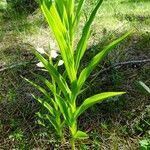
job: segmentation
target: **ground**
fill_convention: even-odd
[[[81,117],[79,119],[80,128],[88,132],[90,136],[89,140],[76,143],[81,150],[87,149],[98,150],[132,150],[141,149],[147,144],[147,150],[150,145],[150,107],[149,96],[142,92],[137,85],[137,81],[143,81],[146,85],[150,85],[150,62],[144,63],[131,63],[117,67],[113,67],[107,71],[101,72],[103,70],[117,63],[132,61],[150,60],[150,4],[149,0],[108,0],[104,1],[92,26],[92,33],[87,50],[86,55],[83,59],[82,63],[84,67],[91,58],[107,44],[119,37],[128,31],[132,30],[133,32],[131,36],[115,48],[107,57],[103,63],[99,65],[89,78],[86,84],[87,91],[85,91],[79,99],[79,102],[85,98],[101,91],[127,91],[125,95],[118,98],[114,98],[100,104],[95,105],[90,109]],[[38,92],[22,79],[21,76],[34,79],[31,72],[41,72],[34,64],[22,65],[9,69],[9,66],[23,62],[27,62],[35,59],[31,52],[31,48],[36,47],[47,49],[50,43],[54,41],[53,36],[39,9],[37,9],[32,12],[25,12],[19,13],[8,7],[6,12],[6,6],[2,3],[3,8],[0,13],[0,71],[0,144],[0,149],[19,149],[23,150],[32,149],[59,149],[68,149],[68,143],[60,144],[54,134],[53,129],[47,127],[43,127],[37,124],[37,118],[35,113],[42,109],[39,104],[33,100],[30,93],[36,93]],[[83,25],[89,15],[90,10],[95,2],[90,0],[87,0],[82,17],[82,20],[77,32],[76,42],[79,39]],[[4,67],[7,70],[1,71]],[[66,137],[68,132],[66,128]]]

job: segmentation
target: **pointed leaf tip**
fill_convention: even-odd
[[[79,139],[85,139],[89,138],[88,134],[85,132],[79,130],[79,132],[78,130],[74,136],[74,138]]]

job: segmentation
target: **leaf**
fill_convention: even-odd
[[[55,118],[56,117],[49,116],[51,115],[46,115],[46,119],[50,120],[49,121],[53,126],[57,132],[58,134],[60,129],[60,124],[58,124]]]
[[[103,59],[113,48],[127,37],[132,33],[130,32],[127,33],[118,39],[114,41],[107,46],[94,57],[93,58],[90,62],[85,68],[85,70],[84,68],[80,74],[78,81],[78,90],[81,91],[79,90],[83,87],[82,86],[90,74],[93,70]]]
[[[100,7],[103,0],[99,0],[95,8],[91,14],[89,19],[85,25],[83,29],[82,36],[77,46],[76,51],[76,53],[75,66],[77,70],[80,64],[80,61],[84,54],[86,49],[88,40],[90,33],[90,28],[92,23],[99,8]]]
[[[23,77],[23,79],[27,81],[29,83],[39,91],[44,94],[44,96],[48,98],[53,104],[54,102],[51,98],[49,94],[44,88],[32,81],[28,79]]]
[[[137,85],[141,91],[142,91],[146,94],[150,94],[150,89],[144,82],[140,81],[139,82],[138,80]]]
[[[54,78],[58,85],[60,89],[61,89],[65,96],[67,96],[67,94],[70,94],[70,90],[66,82],[59,72],[55,69],[55,67],[48,62],[41,54],[34,50],[33,51],[33,52],[36,56],[43,64],[44,66],[52,77]]]
[[[84,111],[93,105],[99,102],[103,102],[102,101],[113,96],[116,96],[121,95],[126,93],[124,92],[106,92],[98,94],[97,94],[93,96],[88,98],[85,100],[84,101],[77,109],[75,113],[75,118],[79,117]]]
[[[60,16],[59,18],[59,13],[58,13],[54,3],[51,4],[49,9],[47,5],[44,1],[41,5],[40,5],[43,12],[47,21],[53,32],[55,36],[57,42],[59,46],[61,55],[63,59],[67,72],[69,78],[71,82],[75,80],[76,78],[76,72],[74,66],[74,61],[73,52],[74,52],[70,45],[69,46],[70,40],[68,34],[68,32],[66,28],[62,22]]]
[[[42,84],[43,82],[49,89],[53,94],[56,94],[54,88],[53,84],[43,76],[38,74],[33,73],[33,75],[39,79],[41,82],[42,80]]]
[[[49,103],[45,100],[41,98],[37,97],[32,94],[33,98],[36,100],[43,106],[47,109],[52,116],[55,116],[56,112],[55,111]]]
[[[67,30],[69,28],[69,24],[66,10],[64,3],[64,1],[62,0],[55,0],[56,6],[56,8],[62,21],[66,28]]]
[[[80,19],[82,8],[84,4],[85,0],[80,0],[78,4],[76,12],[75,17],[73,24],[74,27],[77,27],[78,23]]]
[[[86,139],[90,137],[87,135],[88,134],[82,131],[78,130],[74,136],[75,139]]]
[[[56,99],[55,99],[63,116],[65,120],[69,125],[70,123],[70,116],[69,118],[70,114],[69,116],[68,106],[66,101],[63,101],[65,100],[58,95],[56,95]]]

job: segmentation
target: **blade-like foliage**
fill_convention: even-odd
[[[84,54],[87,47],[87,44],[90,33],[90,28],[92,23],[99,8],[100,7],[103,0],[99,0],[95,8],[91,14],[89,19],[85,25],[83,31],[82,36],[77,46],[76,51],[76,55],[75,66],[77,70],[80,64],[80,61]]]
[[[51,97],[47,91],[42,87],[34,82],[26,78],[23,78],[34,87],[43,94],[44,94],[45,97],[49,100],[54,103],[53,99],[51,99]]]
[[[51,3],[51,5],[49,9],[44,0],[43,1],[42,5],[41,3],[41,8],[44,14],[46,19],[54,34],[57,42],[59,46],[62,58],[63,58],[64,62],[68,75],[69,78],[71,82],[75,80],[76,78],[76,72],[74,68],[74,62],[73,51],[71,45],[69,45],[70,43],[70,39],[67,30],[65,26],[62,22],[60,18],[56,8],[54,4],[55,3]]]
[[[121,95],[126,93],[124,92],[106,92],[104,93],[98,94],[88,98],[85,100],[84,101],[77,109],[77,111],[75,113],[75,118],[79,117],[84,111],[93,105],[99,102],[101,102],[106,99],[111,97]]]
[[[78,90],[80,90],[82,86],[90,74],[93,70],[103,59],[113,48],[127,37],[132,33],[130,32],[124,35],[118,39],[114,41],[107,46],[95,56],[94,57],[87,66],[88,67],[85,67],[80,74],[78,81]]]
[[[51,115],[46,115],[46,117],[48,120],[53,126],[57,132],[57,135],[58,133],[60,137],[62,135],[60,134],[59,134],[62,127],[63,127],[62,124],[61,125],[59,121],[58,123],[55,115],[55,117],[49,116]]]
[[[86,139],[90,137],[84,132],[79,130],[80,131],[77,131],[74,137],[74,138],[79,139]]]
[[[150,89],[144,82],[140,81],[138,81],[137,83],[137,87],[141,90],[140,91],[146,94],[150,95]]]
[[[56,93],[54,89],[55,88],[53,84],[47,79],[43,76],[38,74],[33,73],[34,76],[37,77],[41,82],[42,80],[42,84],[43,82],[49,89],[52,93],[53,94],[55,95]]]
[[[80,0],[78,3],[78,5],[75,16],[73,24],[73,27],[76,28],[79,22],[81,16],[82,8],[84,4],[85,0]]]
[[[52,116],[55,116],[56,114],[55,110],[54,110],[50,104],[45,100],[41,98],[37,97],[36,96],[32,94],[32,97],[38,101],[38,102],[42,104],[42,106],[43,106],[49,111]]]
[[[54,78],[59,87],[62,91],[64,94],[65,95],[70,93],[71,92],[66,82],[61,75],[55,68],[55,67],[48,62],[43,56],[36,51],[33,51],[37,58],[42,62],[44,66],[48,71],[50,75]]]
[[[56,99],[56,101],[62,114],[64,118],[68,125],[69,124],[70,125],[71,124],[70,121],[70,116],[68,106],[66,102],[63,100],[65,99],[63,99],[59,96],[57,94]]]
[[[64,0],[55,0],[56,7],[62,22],[63,22],[63,25],[64,23],[67,30],[69,28],[68,19],[68,18],[66,10],[64,3]]]

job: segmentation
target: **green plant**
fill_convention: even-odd
[[[10,0],[7,0],[7,2],[11,7],[11,8],[20,13],[22,12],[26,13],[24,12],[31,12],[32,13],[37,7],[38,6],[36,0],[12,0],[14,1]]]
[[[144,139],[139,141],[140,146],[140,150],[149,150],[150,148],[150,139]]]
[[[118,96],[124,94],[124,92],[107,92],[101,93],[85,99],[79,106],[78,103],[78,97],[83,91],[83,86],[90,74],[93,70],[103,59],[110,51],[113,48],[119,43],[125,39],[130,33],[124,35],[107,46],[96,55],[82,71],[80,71],[80,63],[83,56],[86,50],[88,40],[90,36],[90,27],[101,4],[103,0],[98,0],[96,5],[86,23],[83,29],[82,35],[77,45],[78,46],[74,46],[74,39],[76,32],[80,19],[83,6],[85,0],[80,0],[75,6],[75,1],[71,0],[40,0],[40,6],[45,17],[49,25],[53,32],[61,54],[65,67],[65,71],[61,74],[58,70],[58,62],[55,63],[52,58],[49,51],[46,52],[42,51],[42,53],[46,53],[47,59],[44,56],[34,49],[33,48],[33,52],[36,56],[42,65],[50,75],[51,79],[47,79],[47,78],[43,76],[38,74],[33,74],[46,85],[51,92],[51,93],[40,85],[34,82],[27,79],[26,80],[32,84],[32,85],[45,95],[43,98],[32,95],[39,102],[47,109],[49,113],[44,114],[38,113],[38,116],[43,119],[48,119],[49,121],[54,127],[57,133],[61,138],[62,142],[64,138],[63,128],[65,124],[69,128],[70,132],[70,143],[73,150],[75,149],[75,141],[78,139],[84,139],[88,138],[87,133],[79,130],[78,129],[77,119],[83,112],[93,105],[104,100],[113,96]]]

